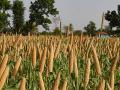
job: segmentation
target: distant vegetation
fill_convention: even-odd
[[[56,26],[54,30],[52,30],[52,32],[46,30],[49,30],[49,24],[53,23],[49,17],[51,16],[55,16],[54,17],[59,14],[59,12],[55,6],[54,7],[55,0],[37,0],[33,1],[31,0],[31,3],[29,9],[30,14],[29,15],[29,20],[26,21],[25,18],[24,13],[26,8],[24,5],[23,1],[19,0],[14,0],[13,3],[9,0],[1,0],[0,3],[0,33],[7,33],[28,35],[28,33],[35,34],[45,34],[61,35],[63,34],[67,36],[72,33],[77,34],[75,35],[79,35],[82,33],[86,35],[96,36],[96,32],[100,32],[100,31],[108,33],[108,35],[120,35],[120,5],[118,5],[118,7],[117,11],[113,10],[114,11],[109,11],[109,10],[105,13],[104,17],[109,23],[109,25],[104,28],[102,28],[103,25],[101,24],[101,28],[97,29],[96,26],[95,22],[91,21],[90,20],[89,24],[84,27],[84,31],[85,29],[84,33],[83,30],[74,30],[73,25],[72,23],[66,26],[63,26],[63,28],[61,28],[61,20],[60,23],[60,27]],[[39,32],[38,32],[38,25],[40,25],[47,31]],[[113,28],[116,28],[114,31]],[[10,13],[11,11],[12,13],[12,14]],[[103,23],[103,20],[102,21]]]
[[[24,5],[23,1],[19,0],[14,0],[12,5],[9,0],[1,0],[0,3],[0,32],[8,33],[9,32],[16,33],[20,34],[18,33],[27,34],[29,32],[31,32],[32,33],[37,31],[37,29],[36,29],[38,25],[40,25],[47,30],[49,29],[48,23],[49,24],[51,24],[51,19],[50,21],[49,16],[54,16],[58,14],[57,8],[54,7],[54,5],[55,1],[53,0],[37,0],[33,1],[31,0],[31,4],[29,8],[30,13],[29,18],[29,20],[27,21],[24,20],[24,12],[26,8]],[[13,24],[10,24],[10,18],[13,18]],[[11,11],[14,14],[12,15],[9,13],[7,13]]]
[[[114,11],[109,11],[109,9],[105,15],[105,19],[109,22],[109,31],[111,34],[115,34],[120,35],[120,5],[118,5],[118,7],[117,11],[113,10]],[[114,30],[113,32],[113,28],[116,28],[115,32]]]

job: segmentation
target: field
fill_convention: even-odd
[[[82,36],[76,36],[70,35],[69,37],[61,36],[36,36],[32,36],[28,35],[28,36],[17,35],[12,36],[8,36],[2,35],[4,36],[0,36],[0,90],[54,90],[120,90],[120,39],[118,38],[103,38],[91,37],[80,35]]]

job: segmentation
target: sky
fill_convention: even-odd
[[[56,4],[55,2],[55,7],[58,9],[60,18],[61,18],[62,24],[62,26],[67,25],[70,23],[72,23],[74,27],[75,30],[83,30],[84,26],[86,26],[89,22],[90,21],[94,21],[96,24],[97,28],[100,28],[101,19],[102,15],[103,12],[107,12],[107,10],[117,10],[117,5],[120,4],[120,0],[55,0]],[[25,7],[27,6],[25,13],[25,18],[28,19],[29,15],[28,11],[29,11],[30,0],[24,0],[25,6]],[[53,23],[50,28],[53,29],[55,25],[54,23]],[[109,24],[106,21],[105,20],[105,25]]]

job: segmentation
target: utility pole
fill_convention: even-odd
[[[101,27],[101,33],[103,31],[104,25],[104,18],[105,20],[104,15],[104,11],[102,15]]]
[[[60,19],[60,25],[61,37],[62,35],[62,29],[61,26],[62,28],[62,23]]]

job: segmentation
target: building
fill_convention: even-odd
[[[107,38],[111,36],[108,35],[108,33],[100,31],[99,31],[95,33],[95,36],[103,38]]]

